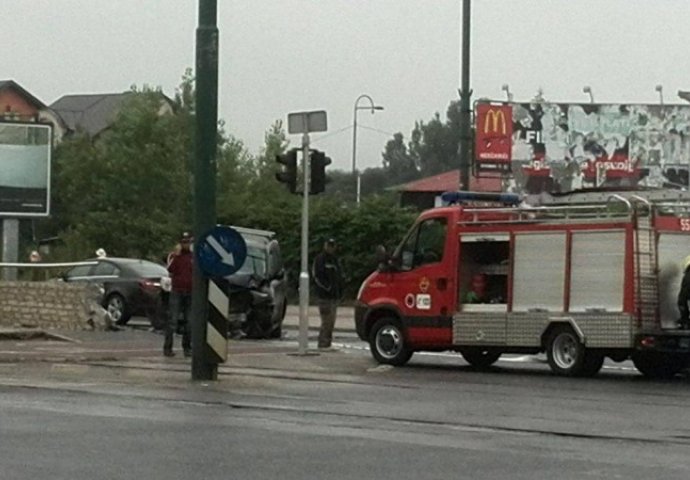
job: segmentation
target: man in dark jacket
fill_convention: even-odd
[[[330,239],[325,242],[323,251],[315,257],[312,268],[312,274],[321,320],[321,325],[318,340],[318,349],[328,349],[331,347],[333,331],[337,314],[337,308],[342,292],[342,280],[341,269],[337,258],[335,254],[336,248],[336,243],[334,239]]]
[[[683,265],[683,276],[677,302],[680,313],[679,326],[684,329],[690,329],[690,310],[688,304],[690,300],[690,256],[685,258]]]
[[[182,341],[182,346],[185,357],[191,356],[190,319],[192,284],[193,255],[191,249],[192,236],[187,232],[183,232],[179,243],[180,247],[179,251],[174,252],[170,257],[168,268],[172,282],[172,289],[170,295],[170,313],[165,330],[164,355],[169,357],[174,356],[173,347],[174,334],[177,329],[177,323],[182,312],[184,320],[184,327]]]

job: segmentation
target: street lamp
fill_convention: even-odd
[[[662,105],[664,104],[663,97],[663,87],[661,84],[657,84],[655,88],[655,89],[659,94],[659,99],[660,105]]]
[[[594,99],[591,87],[589,86],[584,86],[582,92],[588,94],[590,98],[590,103],[594,103]]]
[[[513,98],[513,94],[510,91],[509,85],[507,84],[503,84],[501,89],[506,93],[507,100],[508,102],[512,102]]]
[[[356,203],[359,204],[360,202],[361,180],[359,172],[357,169],[356,160],[357,125],[357,112],[360,110],[370,110],[372,115],[374,114],[376,110],[383,110],[383,107],[375,104],[372,98],[368,95],[362,94],[355,100],[353,115],[354,118],[353,123],[353,136],[352,159],[352,172],[356,179]],[[363,99],[368,100],[370,106],[359,106],[359,102]]]

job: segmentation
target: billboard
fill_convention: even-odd
[[[510,180],[510,190],[528,193],[570,191],[584,188],[645,186],[649,187],[688,188],[690,165],[690,105],[600,104],[581,104],[540,102],[526,103],[503,103],[483,101],[475,104],[475,130],[476,134],[475,157],[476,167],[479,172],[496,171],[496,159],[490,159],[499,152],[487,136],[504,137],[500,116],[489,116],[487,112],[497,112],[510,119],[510,152],[506,157],[504,149],[502,160],[509,159],[500,169]]]
[[[476,157],[479,164],[484,170],[509,171],[512,157],[512,135],[513,131],[512,110],[511,105],[495,105],[482,103],[476,105],[476,116],[475,147]]]
[[[44,124],[9,122],[0,122],[0,216],[9,217],[20,217],[45,216],[49,214],[50,198],[50,177],[52,134],[52,126]]]

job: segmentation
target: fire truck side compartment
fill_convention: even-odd
[[[633,316],[623,310],[626,251],[626,231],[621,229],[573,231],[520,232],[513,234],[512,285],[512,302],[507,305],[460,305],[453,324],[453,341],[455,345],[499,346],[542,348],[545,334],[551,325],[567,323],[580,335],[583,342],[588,348],[631,348],[633,344]],[[471,270],[460,265],[460,276],[466,278]],[[466,248],[465,236],[461,235],[461,250]]]

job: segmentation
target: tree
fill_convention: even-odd
[[[408,149],[404,142],[404,138],[402,133],[399,132],[394,135],[393,139],[389,140],[382,155],[383,159],[383,167],[389,179],[389,185],[404,183],[408,182],[417,177],[419,173],[413,157],[408,153]]]
[[[362,282],[377,267],[376,256],[376,246],[382,243],[390,252],[396,247],[412,224],[416,215],[414,211],[398,206],[396,195],[371,195],[363,198],[358,208],[353,208],[325,197],[315,202],[311,211],[310,220],[311,230],[310,259],[321,250],[324,240],[335,236],[339,243],[338,252],[343,270],[346,298],[353,298]]]
[[[111,127],[96,140],[78,136],[63,143],[56,151],[56,196],[63,229],[69,239],[91,250],[81,253],[87,255],[100,246],[113,254],[124,256],[156,257],[168,245],[161,245],[161,239],[171,239],[191,223],[191,180],[188,170],[191,142],[189,119],[182,115],[159,115],[160,107],[164,97],[158,92],[146,90],[131,96],[121,110]]]

